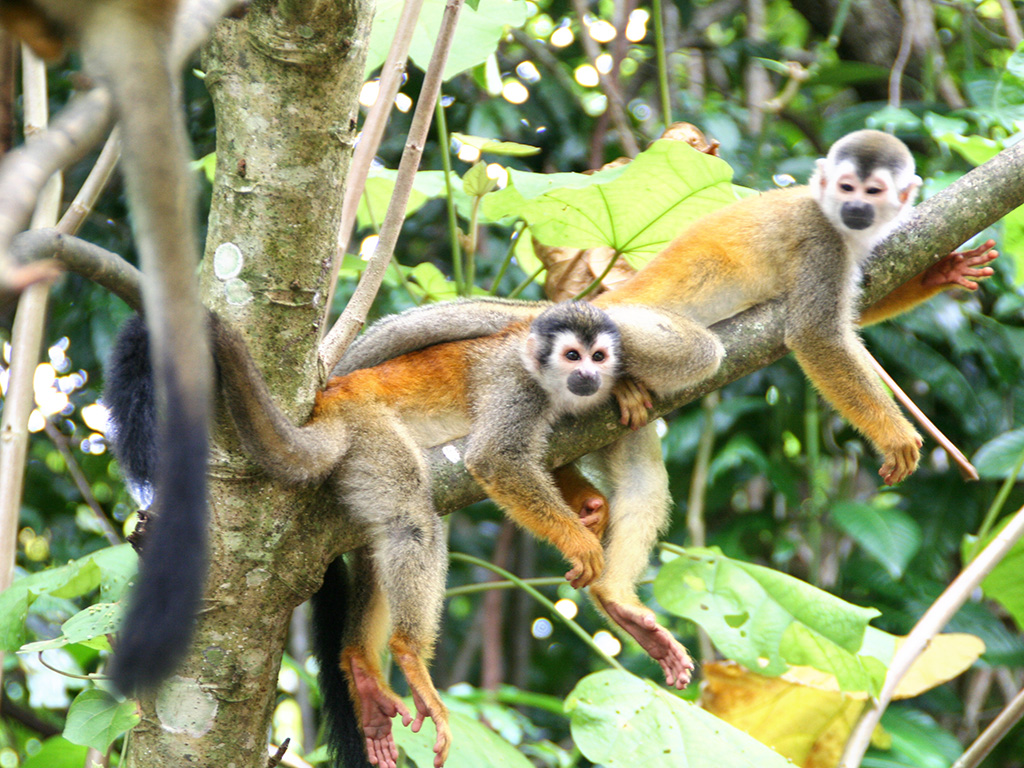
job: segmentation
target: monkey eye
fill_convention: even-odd
[[[872,195],[877,195],[881,194],[884,190],[879,187],[870,187],[866,189],[867,194]]]
[[[606,358],[606,352],[599,350],[592,353],[592,359],[596,362],[603,362]]]
[[[570,349],[565,352],[565,356],[567,360],[573,361],[577,361],[581,360],[581,355],[578,350]]]
[[[845,192],[854,192],[854,186],[849,183],[842,183],[838,185],[840,189]]]

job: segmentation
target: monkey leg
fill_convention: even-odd
[[[353,447],[353,461],[345,463],[341,476],[342,494],[354,516],[369,528],[373,583],[390,618],[391,630],[389,645],[409,685],[417,711],[413,718],[402,705],[403,723],[417,732],[427,716],[433,720],[438,734],[434,747],[436,768],[445,762],[451,741],[448,714],[430,678],[426,665],[433,653],[442,608],[447,565],[447,550],[444,528],[433,507],[428,471],[417,447],[401,425],[383,420],[373,434],[359,432]],[[389,698],[370,668],[365,667],[370,686],[362,700],[379,708],[372,726],[382,725],[381,738],[373,745],[385,762],[379,763],[383,768],[393,768],[388,751],[392,744],[389,724],[388,706],[379,704],[383,690],[385,701]],[[372,644],[379,651],[382,646],[380,628],[388,622],[373,621]],[[353,668],[353,678],[360,680],[360,670]],[[369,749],[371,733],[366,732]]]
[[[394,768],[399,754],[392,735],[392,718],[401,714],[404,724],[408,725],[413,719],[407,707],[390,687],[380,666],[380,661],[390,628],[390,617],[386,600],[380,587],[372,555],[367,546],[352,554],[351,569],[354,576],[339,662],[347,683],[359,726],[365,740],[366,755],[370,763],[385,768]]]
[[[661,666],[667,685],[682,689],[689,683],[694,664],[684,646],[666,629],[657,623],[654,613],[640,602],[636,594],[636,585],[648,565],[650,553],[667,522],[671,500],[668,491],[668,477],[662,459],[660,441],[652,425],[625,436],[598,455],[612,489],[610,525],[605,542],[605,570],[600,579],[591,587],[590,594],[598,609],[640,645],[649,656]]]
[[[567,505],[577,513],[581,522],[599,539],[603,539],[609,520],[609,509],[606,497],[585,478],[575,464],[568,464],[551,472],[555,483]]]
[[[626,372],[639,383],[662,396],[673,393],[707,378],[716,372],[725,354],[724,348],[716,335],[698,322],[672,311],[631,304],[604,304],[601,296],[594,302],[602,307],[619,326],[626,365]],[[623,419],[632,417],[623,409]]]

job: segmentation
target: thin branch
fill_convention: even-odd
[[[942,447],[957,466],[963,478],[969,481],[977,481],[979,476],[975,468],[961,451],[953,444],[909,397],[874,357],[869,353],[868,357],[872,367],[893,393],[895,398],[918,422],[926,433],[930,436]]]
[[[995,719],[952,766],[952,768],[976,768],[998,743],[1006,736],[1010,729],[1024,718],[1024,689],[1022,689]]]
[[[141,311],[141,271],[116,254],[79,238],[65,234],[55,228],[24,231],[14,239],[12,254],[22,262],[52,257],[59,261],[63,267],[95,282],[119,297],[135,311]]]
[[[332,273],[325,310],[330,311],[341,265],[356,221],[359,202],[363,194],[372,162],[380,146],[406,68],[408,55],[416,25],[424,0],[406,0],[396,27],[396,33],[381,71],[376,99],[368,114],[358,140],[346,179],[346,187],[337,239],[337,251],[332,267]]]
[[[364,322],[392,257],[403,222],[414,179],[420,162],[440,90],[444,71],[463,0],[447,0],[437,40],[424,78],[395,182],[395,186],[375,249],[353,295],[342,314],[320,346],[318,365],[320,385],[324,384],[337,362]]]
[[[852,732],[839,764],[840,768],[855,768],[859,766],[874,731],[900,682],[911,666],[932,640],[971,596],[984,579],[1024,534],[1024,506],[1013,515],[1007,524],[969,565],[965,568],[919,620],[893,656],[882,690],[877,699],[871,701]]]

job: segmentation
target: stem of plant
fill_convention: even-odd
[[[526,227],[526,221],[519,221],[511,236],[510,242],[497,274],[493,279],[491,288],[489,292],[490,296],[495,296],[499,290],[501,281],[508,269],[514,257],[516,246]]]
[[[439,94],[436,110],[436,122],[446,189],[446,202],[453,274],[457,295],[462,296],[468,295],[467,286],[463,273],[461,248],[458,235],[458,228],[452,180],[452,166],[450,154],[450,142],[442,100]]]
[[[561,614],[556,608],[554,604],[526,582],[507,571],[484,560],[460,553],[451,552],[448,556],[453,560],[464,562],[490,570],[507,580],[514,583],[547,609],[560,620],[590,648],[610,666],[620,671],[625,671],[621,664],[601,650],[589,635],[577,623]]]

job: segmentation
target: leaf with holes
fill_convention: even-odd
[[[700,624],[723,654],[760,674],[772,676],[782,674],[792,665],[807,665],[835,675],[843,690],[864,690],[876,694],[884,668],[876,659],[858,655],[869,620],[880,613],[875,609],[855,606],[795,578],[766,568],[731,559],[711,550],[694,548],[663,566],[654,583],[655,598],[669,611]]]

